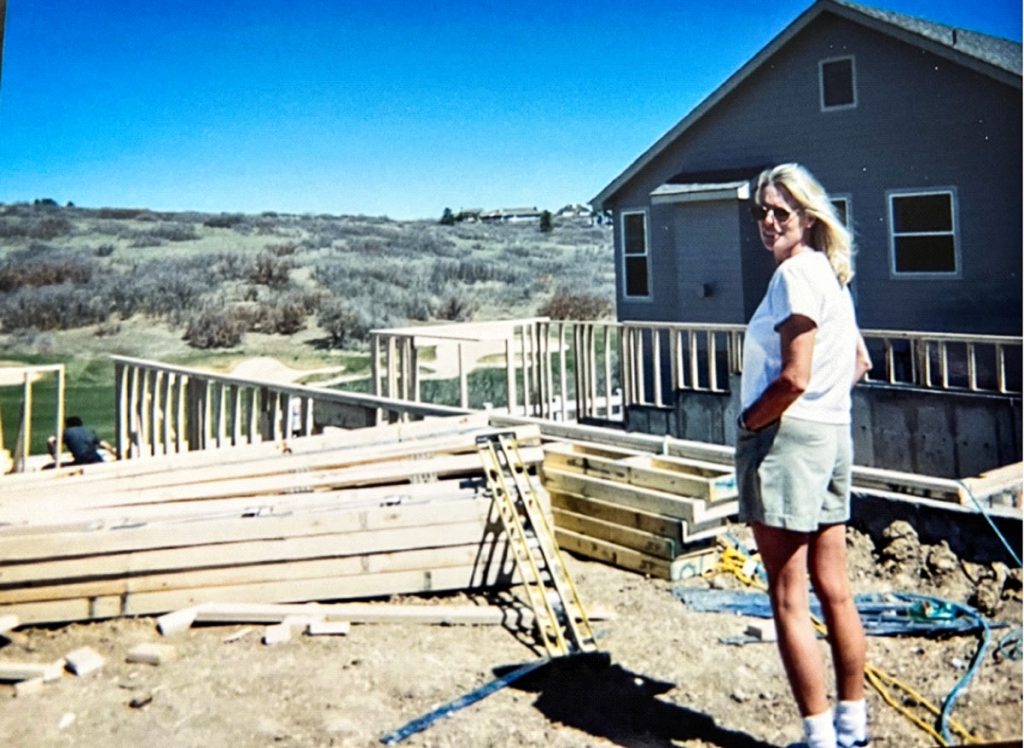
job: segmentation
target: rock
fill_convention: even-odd
[[[886,541],[879,554],[888,569],[908,571],[897,568],[917,563],[921,555],[921,547],[917,533],[909,523],[901,519],[890,524],[883,532],[883,537]]]
[[[883,537],[888,541],[904,538],[912,538],[915,542],[919,542],[919,538],[915,529],[907,522],[903,520],[897,520],[890,524],[882,533]]]
[[[709,585],[712,589],[730,589],[731,587],[729,579],[722,573],[711,578]]]
[[[747,693],[740,689],[735,689],[730,695],[733,701],[739,703],[743,703],[749,700],[749,697]]]
[[[1002,604],[1002,585],[1001,580],[989,578],[981,581],[976,588],[969,602],[974,607],[983,614],[990,617],[996,614],[999,610]]]
[[[154,698],[153,692],[147,690],[133,696],[129,702],[129,706],[134,709],[139,709],[151,703]]]
[[[944,577],[948,576],[957,570],[959,566],[959,559],[951,550],[946,541],[942,541],[939,545],[933,546],[928,552],[926,560],[926,566],[929,573],[934,577]]]

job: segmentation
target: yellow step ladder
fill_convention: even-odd
[[[479,436],[476,440],[485,469],[488,488],[497,508],[534,616],[542,644],[550,658],[596,651],[595,637],[573,581],[565,567],[549,519],[543,511],[521,456],[514,433],[496,433]]]

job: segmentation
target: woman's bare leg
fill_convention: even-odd
[[[845,701],[856,701],[864,698],[864,673],[866,657],[866,643],[863,628],[851,594],[846,564],[845,524],[827,526],[811,536],[809,548],[809,568],[813,587],[821,603],[824,617],[828,628],[839,699]]]
[[[811,535],[753,523],[752,527],[757,546],[769,577],[769,591],[778,638],[778,647],[798,709],[803,717],[820,714],[828,709],[824,677],[824,666],[810,618],[808,587],[808,552]]]

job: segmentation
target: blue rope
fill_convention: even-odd
[[[1024,566],[1020,558],[1013,549],[1003,534],[998,528],[983,505],[982,505],[973,492],[962,480],[955,481],[966,491],[980,512],[1002,543],[1019,568]]]
[[[989,623],[980,613],[968,606],[923,595],[914,595],[937,605],[946,606],[975,621],[982,632],[980,644],[965,675],[956,683],[943,702],[938,725],[941,735],[947,743],[951,743],[953,739],[949,731],[948,721],[954,705],[960,694],[977,673],[982,664],[991,639],[991,629]]]

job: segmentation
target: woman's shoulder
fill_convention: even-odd
[[[817,250],[810,250],[798,254],[778,266],[776,270],[776,275],[785,280],[797,280],[817,285],[827,286],[836,280],[834,271],[825,253]]]

